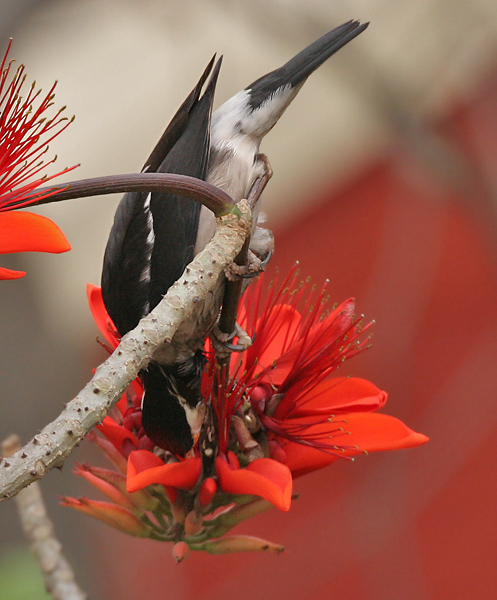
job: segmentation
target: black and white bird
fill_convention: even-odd
[[[123,335],[135,327],[141,318],[150,312],[160,301],[169,288],[181,275],[184,269],[194,258],[194,249],[201,204],[169,193],[126,193],[118,207],[105,252],[102,277],[102,293],[105,306],[119,333]],[[205,339],[205,333],[199,332],[196,322],[185,326],[170,346],[164,346],[147,368],[140,373],[144,386],[142,407],[143,428],[155,444],[182,456],[192,447],[194,437],[200,430],[205,410],[198,391],[205,360],[201,349]],[[182,174],[206,180],[210,150],[210,123],[213,98],[221,60],[215,66],[213,57],[194,89],[179,109],[146,162],[143,171]],[[210,80],[203,95],[201,91],[210,73]],[[211,328],[218,317],[214,313]]]
[[[197,85],[179,109],[143,168],[147,172],[167,172],[193,176],[216,185],[237,201],[247,196],[254,181],[263,174],[264,164],[258,159],[261,139],[271,130],[311,74],[332,55],[362,32],[369,25],[351,21],[336,28],[315,41],[280,68],[262,77],[224,103],[211,117],[212,102],[221,60],[215,65],[212,59]],[[157,305],[172,284],[180,277],[188,263],[205,247],[215,231],[215,219],[209,210],[193,201],[168,194],[126,193],[118,207],[104,257],[102,288],[104,303],[120,334],[124,335]],[[147,369],[141,372],[145,391],[143,401],[143,428],[155,444],[178,455],[185,455],[192,447],[202,425],[205,409],[200,393],[200,381],[205,362],[202,350],[205,339],[217,321],[225,283],[219,280],[218,290],[209,306],[200,307],[194,322],[184,324],[170,343],[156,352]],[[202,96],[201,91],[210,74],[210,79]]]

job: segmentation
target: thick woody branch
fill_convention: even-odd
[[[117,401],[127,386],[137,377],[140,370],[145,368],[155,350],[164,343],[170,342],[181,323],[199,309],[204,301],[214,290],[218,279],[239,252],[251,228],[251,212],[247,202],[242,200],[234,208],[232,212],[217,219],[217,230],[212,240],[194,260],[178,282],[173,285],[158,306],[140,322],[136,328],[123,337],[121,343],[111,356],[97,369],[94,377],[76,397],[68,403],[59,417],[47,426],[25,446],[11,457],[0,462],[0,501],[13,496],[30,483],[42,477],[50,470],[61,465],[75,446],[93,427],[102,422],[108,411]]]
[[[203,204],[213,211],[217,217],[230,211],[234,204],[233,199],[223,191],[204,181],[191,177],[182,175],[162,173],[137,173],[135,174],[124,174],[92,178],[39,188],[30,196],[19,201],[15,201],[5,204],[5,208],[11,209],[37,205],[90,196],[129,192],[159,192],[175,194],[195,200]]]

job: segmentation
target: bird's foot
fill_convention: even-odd
[[[274,237],[272,231],[264,227],[257,226],[251,238],[249,248],[261,261],[261,271],[265,268],[271,258],[274,251]]]
[[[253,252],[250,249],[247,256],[247,263],[243,265],[239,265],[235,263],[232,263],[225,268],[225,276],[230,281],[236,281],[240,279],[244,279],[256,277],[263,272],[272,255],[272,250],[269,251],[266,257],[262,260]]]
[[[235,327],[234,331],[228,334],[221,331],[216,323],[213,329],[210,338],[214,349],[217,355],[223,358],[228,356],[232,352],[242,352],[249,348],[252,344],[253,340],[243,329],[238,323],[235,323]],[[238,343],[234,345],[231,341],[234,337],[238,337]]]
[[[256,162],[261,166],[261,172],[260,174],[253,183],[247,197],[249,204],[252,209],[256,206],[266,186],[273,174],[273,172],[268,159],[265,154],[260,153],[256,155]]]
[[[273,171],[268,158],[264,153],[258,153],[256,156],[256,160],[261,163],[263,164],[264,174],[268,181],[273,175]]]

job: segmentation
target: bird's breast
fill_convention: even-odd
[[[207,181],[219,188],[228,194],[237,202],[247,197],[251,186],[257,177],[262,174],[262,165],[255,159],[259,149],[259,145],[243,143],[247,140],[240,140],[240,143],[232,143],[220,148],[211,148],[211,155],[208,174]]]

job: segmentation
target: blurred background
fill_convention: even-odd
[[[173,563],[170,546],[129,538],[57,504],[57,495],[92,495],[90,488],[71,474],[73,460],[105,464],[88,442],[77,449],[61,472],[51,472],[42,482],[48,509],[80,582],[93,598],[128,600],[143,598],[242,600],[256,598],[370,600],[487,599],[496,597],[497,515],[497,408],[497,251],[497,3],[491,0],[416,0],[335,0],[141,0],[0,0],[0,49],[13,37],[11,57],[27,66],[28,77],[47,91],[57,78],[56,107],[66,104],[76,120],[49,148],[61,167],[82,163],[67,179],[137,171],[215,51],[224,55],[216,106],[335,26],[353,18],[371,22],[370,28],[315,72],[262,146],[275,172],[263,198],[269,226],[276,234],[276,252],[271,263],[285,271],[298,259],[303,279],[309,274],[318,285],[328,277],[333,302],[355,296],[359,312],[375,320],[373,348],[347,365],[353,374],[368,378],[390,393],[387,411],[432,438],[426,447],[341,462],[295,481],[300,497],[286,515],[274,510],[239,529],[286,545],[284,556],[245,555],[218,557],[196,554],[178,568]],[[2,256],[2,266],[28,271],[25,279],[1,283],[1,363],[0,438],[17,431],[25,442],[52,419],[89,379],[93,367],[105,358],[86,304],[85,283],[99,283],[103,252],[119,197],[99,197],[43,208],[62,228],[74,247],[68,254]],[[0,505],[0,600],[44,599],[43,585],[24,541],[12,502]]]

